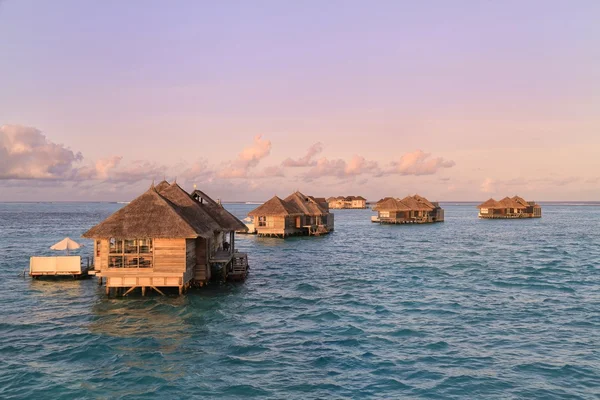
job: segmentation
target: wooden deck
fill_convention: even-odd
[[[249,270],[248,259],[247,253],[241,253],[237,252],[234,256],[231,264],[228,269],[227,276],[228,280],[235,280],[237,281],[246,279]]]
[[[234,254],[230,251],[220,250],[210,256],[209,261],[212,263],[229,263],[232,259]]]
[[[528,213],[514,214],[483,214],[479,213],[479,218],[484,219],[524,219],[537,218],[541,218],[541,215],[536,215]]]
[[[439,222],[443,222],[443,220],[438,221],[430,218],[416,218],[406,219],[384,218],[380,218],[376,216],[372,216],[371,221],[375,223],[386,224],[426,224]]]

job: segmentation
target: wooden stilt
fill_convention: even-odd
[[[107,284],[105,291],[106,291],[106,295],[109,296],[110,296],[110,288]]]
[[[165,294],[156,287],[154,286],[149,286],[153,289],[162,295],[165,296]]]
[[[123,295],[124,296],[128,295],[131,292],[137,287],[135,286],[133,286],[127,290]]]
[[[144,286],[142,286],[142,296],[145,296],[146,292],[146,287]]]
[[[183,293],[183,285],[179,285],[179,295],[181,296]]]

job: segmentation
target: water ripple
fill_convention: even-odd
[[[135,296],[125,299],[106,299],[94,280],[49,282],[19,278],[31,254],[49,254],[48,245],[66,236],[76,237],[120,206],[115,204],[0,204],[0,355],[0,398],[260,398],[375,398],[499,398],[596,398],[600,390],[600,249],[600,207],[586,207],[585,218],[567,206],[546,206],[543,219],[523,221],[479,221],[473,205],[446,206],[446,223],[427,226],[380,226],[369,222],[370,211],[336,211],[336,232],[325,237],[282,240],[239,237],[238,249],[250,252],[251,275],[247,283],[210,286],[181,297]],[[242,218],[251,206],[230,205]]]

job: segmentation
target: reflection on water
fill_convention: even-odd
[[[182,316],[185,312],[188,301],[185,296],[171,298],[161,298],[155,297],[147,299],[105,299],[97,303],[92,307],[93,319],[88,328],[92,333],[123,338],[151,338],[161,343],[161,351],[174,351],[190,334],[186,328],[185,321]]]
[[[81,283],[81,280],[77,280],[70,277],[53,277],[49,278],[29,279],[29,288],[32,293],[32,295],[41,299],[58,296],[64,296],[74,298],[84,295],[84,287]]]

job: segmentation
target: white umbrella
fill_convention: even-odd
[[[79,244],[68,237],[50,247],[50,249],[55,250],[62,251],[66,250],[67,251],[67,255],[69,255],[69,250],[74,250],[78,249],[84,245],[80,244]]]

